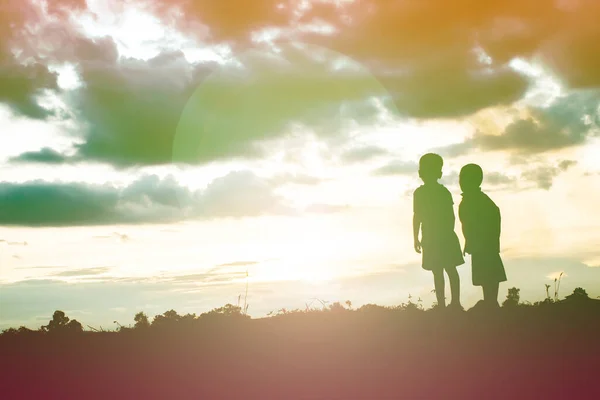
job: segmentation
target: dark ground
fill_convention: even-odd
[[[383,310],[298,313],[254,320],[235,317],[225,317],[190,325],[104,333],[86,332],[76,335],[33,333],[0,337],[0,397],[8,399],[141,399],[146,398],[239,399],[600,399],[600,307],[594,306],[579,307],[564,306],[503,308],[492,314]]]

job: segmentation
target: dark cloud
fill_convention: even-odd
[[[558,168],[563,171],[565,171],[569,169],[571,167],[576,165],[577,163],[577,161],[573,160],[563,160],[558,164]]]
[[[572,160],[563,160],[555,166],[548,165],[540,166],[527,170],[522,173],[522,178],[535,184],[539,188],[546,190],[548,190],[552,187],[554,179],[560,175],[561,173],[566,171],[573,166],[577,164],[577,162]]]
[[[583,143],[590,132],[591,126],[581,118],[585,115],[583,110],[566,110],[555,107],[548,109],[531,109],[529,117],[512,122],[501,135],[496,136],[492,135],[479,134],[474,137],[474,144],[484,150],[511,150],[528,153],[537,153],[569,147]]]
[[[28,225],[32,226],[43,225],[97,224],[115,222],[128,216],[121,216],[117,209],[119,198],[119,191],[111,186],[94,186],[83,184],[57,184],[38,181],[21,184],[9,183],[0,183],[0,221],[7,225]]]
[[[465,154],[474,149],[478,149],[486,151],[508,150],[522,157],[584,144],[587,138],[597,134],[598,123],[600,119],[600,90],[587,90],[583,91],[576,91],[557,99],[549,107],[529,107],[526,111],[527,117],[516,119],[510,123],[500,135],[490,135],[480,131],[476,132],[474,136],[461,143],[438,149],[440,154],[451,157]]]
[[[49,18],[54,18],[56,25],[65,25],[69,11],[86,7],[86,0],[57,0],[49,3],[45,17],[38,4],[30,1],[16,0],[3,0],[0,6],[0,102],[6,103],[17,112],[28,117],[38,119],[47,117],[51,112],[41,107],[35,97],[45,89],[57,90],[57,75],[50,71],[45,60],[41,59],[35,44],[36,39],[31,32],[31,26],[44,24]]]
[[[412,175],[417,176],[418,170],[418,164],[415,162],[393,161],[377,169],[372,173],[377,176],[405,175]]]
[[[69,157],[66,156],[51,148],[45,147],[38,151],[33,151],[24,153],[16,157],[10,159],[11,162],[20,163],[32,163],[55,164],[62,164],[68,161]]]
[[[23,64],[12,58],[12,55],[2,54],[0,49],[0,102],[5,103],[18,113],[31,118],[39,119],[44,118],[51,114],[50,111],[41,107],[36,100],[36,96],[40,94],[43,89],[57,89],[56,74],[50,72],[46,66],[38,62]]]
[[[367,73],[346,73],[332,70],[330,60],[323,62],[314,59],[309,49],[298,49],[289,44],[277,58],[265,52],[250,52],[237,57],[243,66],[208,64],[190,64],[180,51],[163,53],[148,61],[122,59],[112,62],[89,62],[80,64],[81,77],[85,85],[69,96],[69,101],[87,127],[82,143],[77,146],[76,159],[95,160],[122,167],[176,163],[203,163],[225,158],[261,156],[266,149],[256,146],[262,141],[285,135],[292,124],[300,124],[318,130],[320,135],[331,136],[340,133],[341,106],[348,102],[357,102],[365,115],[379,113],[368,101],[369,96],[384,95],[384,89]]]
[[[569,8],[558,2],[545,2],[512,0],[479,4],[470,0],[409,2],[365,0],[350,2],[338,2],[322,0],[298,1],[259,0],[252,12],[238,14],[226,7],[207,1],[192,2],[185,6],[182,19],[187,22],[200,21],[206,25],[213,39],[248,45],[250,37],[265,28],[292,29],[293,34],[281,35],[284,40],[291,38],[321,45],[344,54],[368,65],[389,90],[401,114],[422,118],[451,117],[470,114],[483,108],[500,104],[508,104],[522,96],[528,83],[506,65],[512,58],[542,54],[573,87],[596,87],[600,81],[599,58],[590,52],[598,40],[597,20],[600,13],[600,6],[593,0],[569,2]],[[335,32],[305,29],[309,23],[332,25]],[[473,51],[479,46],[489,57]],[[181,0],[165,4],[183,5]]]
[[[53,277],[70,277],[87,276],[91,276],[103,274],[109,272],[111,268],[105,267],[95,267],[97,268],[77,269],[73,269],[64,271],[51,275]]]
[[[511,57],[504,57],[505,43],[497,43],[499,35],[496,21],[500,19],[514,19],[536,33],[524,32],[516,37],[512,35],[513,56],[533,51],[538,43],[529,36],[540,39],[539,21],[551,21],[557,13],[547,7],[525,5],[521,2],[509,1],[502,5],[479,6],[468,0],[460,0],[451,4],[443,1],[401,2],[367,0],[350,3],[338,3],[322,1],[294,2],[259,1],[257,10],[238,19],[229,19],[229,13],[213,13],[210,23],[203,13],[197,14],[190,10],[184,19],[197,18],[205,21],[210,31],[221,37],[218,32],[222,26],[229,26],[227,38],[237,42],[247,43],[250,36],[263,28],[276,26],[294,29],[292,38],[318,44],[346,55],[370,67],[376,77],[384,84],[401,114],[422,118],[450,117],[467,115],[485,107],[509,103],[521,97],[527,87],[525,79],[513,70],[506,68],[506,63]],[[478,42],[492,46],[499,61],[490,65],[481,62],[473,50]],[[335,32],[323,34],[314,29],[302,29],[307,23],[327,23],[335,28]],[[284,35],[282,39],[289,39],[290,35]],[[528,46],[522,45],[530,38]]]
[[[575,87],[596,87],[600,77],[597,58],[588,51],[598,39],[596,24],[598,6],[591,1],[580,1],[572,7],[558,7],[558,3],[512,0],[482,4],[470,0],[407,2],[364,0],[351,2],[276,0],[257,0],[250,9],[240,0],[224,2],[205,0],[144,1],[166,24],[174,24],[186,33],[201,35],[205,44],[227,44],[243,67],[188,63],[181,51],[167,51],[148,61],[120,59],[112,38],[85,39],[65,22],[69,10],[85,8],[85,0],[58,0],[47,7],[54,20],[44,20],[36,34],[24,30],[25,22],[39,22],[42,14],[34,7],[20,7],[21,2],[8,0],[4,8],[0,60],[0,100],[31,117],[45,117],[49,112],[39,107],[34,96],[44,88],[56,90],[56,76],[47,70],[47,63],[75,63],[85,85],[64,97],[85,128],[74,158],[68,161],[92,160],[125,167],[176,162],[203,163],[226,158],[260,157],[266,149],[256,144],[283,135],[294,124],[306,125],[325,137],[338,133],[340,104],[360,104],[351,115],[360,122],[371,122],[378,111],[361,104],[374,97],[385,98],[387,107],[405,116],[420,118],[445,118],[466,116],[487,107],[511,103],[523,96],[529,82],[507,64],[516,56],[528,57],[540,53],[547,62],[557,61],[557,70]],[[479,133],[467,147],[448,149],[457,153],[469,148],[510,149],[525,146],[531,151],[542,151],[582,140],[575,116],[564,131],[548,140],[547,129],[557,123],[534,110],[526,119],[514,122],[503,136],[494,137]],[[266,46],[267,54],[246,53],[258,32],[271,28],[281,29],[280,40],[293,39],[315,44],[301,51],[277,42],[282,51],[276,55]],[[369,68],[360,72],[334,68],[343,54]],[[7,49],[16,42],[34,62],[25,68]],[[336,29],[327,32],[306,28],[317,23],[332,25]],[[349,161],[376,156],[367,152],[346,155]],[[23,156],[43,161],[48,154],[28,153]],[[331,50],[324,53],[319,45]]]
[[[22,184],[8,183],[0,183],[0,223],[7,225],[34,226],[104,225],[113,224],[133,224],[171,222],[189,219],[204,219],[224,217],[249,217],[270,214],[285,214],[291,212],[284,199],[273,193],[274,186],[249,172],[239,171],[214,180],[205,189],[193,192],[177,183],[173,177],[160,178],[154,175],[144,176],[126,187],[122,188],[107,185],[93,185],[82,183],[51,183],[40,181],[27,182]]]
[[[70,96],[69,101],[87,127],[82,143],[78,145],[76,156],[81,159],[92,160],[110,163],[117,166],[164,164],[171,162],[173,140],[179,118],[193,88],[209,68],[189,64],[181,52],[172,52],[162,54],[146,62],[132,59],[110,62],[98,62],[82,63],[79,68],[85,85]]]
[[[562,2],[566,4],[574,4],[565,14],[566,20],[563,28],[544,43],[539,52],[540,58],[554,70],[570,88],[591,88],[600,86],[600,55],[594,49],[600,37],[600,30],[597,23],[600,12],[600,3],[593,0],[583,0],[574,2]]]
[[[173,147],[176,158],[206,160],[228,156],[261,156],[263,150],[255,146],[258,142],[283,136],[296,124],[315,131],[321,137],[334,137],[340,133],[343,105],[359,102],[366,115],[378,115],[378,110],[369,103],[370,96],[384,96],[386,91],[366,71],[335,71],[331,66],[333,54],[325,54],[326,61],[315,59],[314,54],[324,49],[296,48],[292,45],[285,45],[276,57],[259,52],[244,54],[237,59],[244,64],[244,71],[233,68],[223,68],[205,80],[200,88],[195,92],[183,113]]]
[[[387,150],[377,146],[364,146],[362,147],[357,147],[349,150],[345,152],[341,155],[341,160],[346,163],[357,163],[367,161],[390,153]]]
[[[504,66],[488,71],[488,67],[479,66],[451,65],[443,58],[414,66],[410,71],[382,76],[381,81],[392,96],[392,100],[396,110],[402,115],[424,119],[461,117],[470,115],[482,109],[494,106],[507,105],[519,100],[525,93],[528,86],[526,78],[513,70]]]
[[[349,2],[344,13],[332,4],[315,8],[307,13],[307,18],[331,21],[338,29],[338,34],[320,37],[318,41],[368,64],[392,94],[399,112],[412,116],[429,118],[467,115],[487,107],[502,104],[509,104],[522,96],[527,87],[525,79],[507,66],[508,61],[516,57],[528,58],[541,53],[571,87],[594,88],[600,85],[600,57],[592,50],[600,37],[597,20],[600,15],[600,4],[592,0],[572,2],[568,10],[558,7],[558,2],[545,2],[512,0],[477,4],[470,0],[451,1],[435,0],[419,2],[370,1]],[[478,45],[485,53],[474,52]]]

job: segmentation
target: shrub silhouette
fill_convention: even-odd
[[[201,318],[220,316],[231,317],[238,317],[251,318],[243,313],[242,307],[230,304],[226,304],[226,305],[222,307],[216,308],[206,313],[201,314],[200,317]]]
[[[192,327],[201,325],[205,326],[217,321],[243,321],[253,319],[245,314],[242,307],[231,304],[227,304],[199,315],[191,314],[180,315],[172,309],[155,316],[151,323],[148,316],[143,312],[136,313],[133,319],[135,323],[133,327],[120,327],[114,331],[90,329],[96,332],[105,333],[109,332],[121,333],[145,330],[179,329],[186,331]],[[351,301],[341,302],[335,302],[329,305],[324,301],[319,300],[320,307],[313,307],[311,303],[307,304],[305,309],[297,309],[289,310],[284,308],[266,315],[268,317],[280,317],[291,318],[302,315],[348,315],[382,317],[389,315],[424,315],[429,309],[425,309],[422,305],[422,301],[413,302],[413,297],[409,296],[409,301],[396,306],[381,306],[374,304],[366,304],[358,308],[352,308]],[[564,309],[581,312],[582,314],[600,311],[600,300],[590,298],[585,289],[578,287],[563,300],[552,298],[548,294],[544,300],[533,303],[527,302],[522,303],[520,299],[520,288],[513,287],[508,290],[503,306],[507,311],[518,307],[522,312],[517,314],[530,315],[534,318],[543,314],[537,314],[537,309],[544,309],[544,315],[554,315]],[[43,325],[36,331],[25,327],[5,329],[0,335],[1,337],[35,335],[41,333],[66,334],[83,332],[83,326],[75,319],[71,320],[63,311],[58,310],[53,313],[52,318],[47,325]],[[550,285],[546,285],[547,293]],[[492,312],[489,317],[495,317]],[[512,315],[511,311],[506,316]]]
[[[81,332],[83,329],[82,325],[76,320],[72,320],[62,311],[58,310],[54,312],[52,320],[49,321],[48,325],[43,326],[42,329],[43,331],[52,332]]]
[[[515,307],[519,305],[520,299],[520,289],[514,287],[509,289],[508,288],[508,293],[506,298],[502,305],[504,306],[502,307]]]
[[[82,332],[83,328],[81,324],[76,320],[70,320],[63,311],[58,310],[54,312],[52,320],[49,321],[48,325],[42,326],[41,329],[42,331],[52,333],[75,333]]]
[[[566,297],[567,300],[574,300],[578,301],[583,300],[588,300],[590,299],[587,293],[583,288],[579,287],[575,288],[572,294],[567,296]]]

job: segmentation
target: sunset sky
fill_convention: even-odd
[[[420,155],[433,150],[445,158],[443,183],[452,191],[456,208],[461,199],[457,173],[465,163],[478,162],[485,171],[483,187],[503,211],[502,253],[509,279],[500,288],[501,300],[509,287],[520,287],[523,300],[536,301],[545,297],[545,287],[562,271],[561,296],[581,285],[592,297],[600,296],[600,52],[600,4],[597,0],[413,1],[340,0],[253,0],[197,0],[3,0],[0,10],[0,327],[18,326],[40,327],[57,308],[86,325],[114,328],[114,319],[128,325],[138,310],[152,316],[170,309],[198,314],[237,300],[248,282],[249,313],[256,318],[281,308],[303,308],[314,300],[393,305],[420,298],[427,307],[434,301],[432,274],[421,269],[412,241],[412,193],[419,184],[417,164]],[[481,296],[480,289],[472,286],[469,259],[460,268],[464,306],[472,306]]]

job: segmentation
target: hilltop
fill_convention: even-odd
[[[150,322],[142,313],[136,314],[136,325],[109,332],[83,331],[78,324],[58,311],[51,322],[40,330],[7,330],[0,337],[3,370],[0,379],[3,392],[11,395],[7,398],[88,398],[301,399],[471,399],[592,398],[600,396],[600,389],[594,381],[600,354],[600,301],[589,298],[580,288],[562,301],[548,299],[534,304],[520,304],[514,296],[498,309],[461,312],[436,309],[425,310],[412,302],[396,307],[364,306],[358,309],[338,303],[318,310],[282,310],[268,318],[250,319],[240,307],[229,305],[198,316],[191,314],[181,316],[171,309]]]

